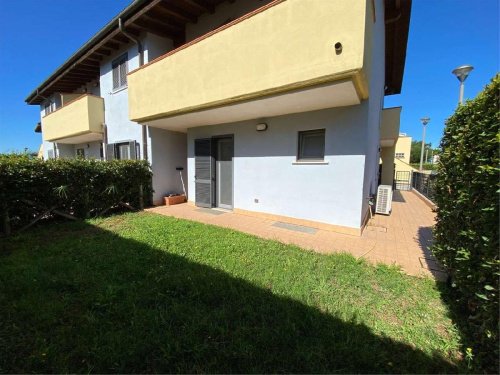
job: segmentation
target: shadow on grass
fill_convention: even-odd
[[[456,372],[455,368],[440,356],[430,356],[412,347],[375,334],[363,324],[344,321],[330,314],[282,296],[216,269],[188,261],[184,258],[161,251],[144,244],[83,223],[76,223],[51,230],[35,231],[26,238],[15,238],[4,244],[0,259],[0,372],[105,372],[258,373],[281,372],[305,373]],[[42,237],[43,233],[51,233],[51,238]]]

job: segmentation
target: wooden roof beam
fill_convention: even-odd
[[[197,16],[191,13],[186,11],[166,2],[161,2],[157,7],[153,9],[163,16],[168,17],[173,17],[179,20],[180,22],[185,23],[189,22],[192,23],[197,23]]]
[[[139,28],[147,32],[152,32],[158,35],[167,37],[172,38],[176,35],[176,33],[160,24],[156,23],[150,22],[140,19],[135,21],[134,25]]]
[[[215,6],[212,4],[204,0],[183,0],[187,3],[193,6],[203,12],[208,12],[212,14],[215,12]]]

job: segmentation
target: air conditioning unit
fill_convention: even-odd
[[[392,186],[388,185],[380,185],[378,188],[377,194],[376,209],[376,213],[390,215],[392,208]]]

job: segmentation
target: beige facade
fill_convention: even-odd
[[[316,0],[291,0],[279,2],[273,2],[242,18],[189,43],[185,47],[168,54],[128,74],[129,90],[129,118],[135,121],[147,121],[196,111],[319,85],[324,85],[342,80],[344,85],[335,96],[348,95],[345,105],[357,104],[367,97],[368,89],[363,68],[365,45],[365,22],[370,2],[358,1],[323,1],[319,7]],[[262,35],[273,36],[266,43],[262,42]],[[284,113],[291,113],[288,108]]]
[[[414,168],[410,165],[410,160],[411,146],[412,138],[404,134],[400,134],[395,146],[395,158],[394,156],[395,173],[400,172],[409,172],[410,180],[411,183],[411,173],[418,170]]]
[[[104,102],[103,98],[88,94],[77,97],[55,111],[41,118],[44,141],[59,141],[61,143],[76,144],[86,142],[90,142],[98,140],[102,140],[103,135],[104,113]]]

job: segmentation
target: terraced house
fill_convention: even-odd
[[[399,93],[401,89],[412,0],[136,0],[114,18],[32,92],[26,99],[26,103],[40,106],[44,158],[146,159],[151,163],[153,174],[154,202],[159,203],[166,192],[182,192],[179,167],[186,183],[189,203],[204,207],[216,207],[354,234],[360,233],[368,215],[369,197],[375,194],[379,179],[379,161],[382,148],[392,148],[399,134],[399,116],[386,116],[388,123],[382,120],[384,96]],[[391,129],[381,138],[383,127]],[[393,167],[393,160],[382,167]]]

